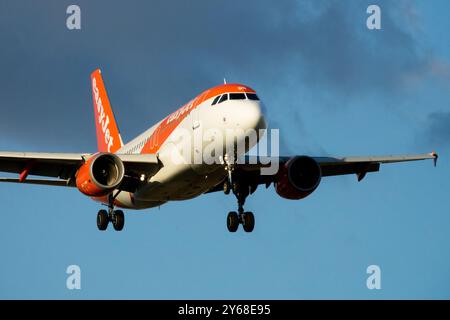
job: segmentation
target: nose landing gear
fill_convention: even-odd
[[[229,232],[236,232],[241,223],[245,232],[251,232],[254,230],[255,222],[255,218],[253,212],[245,212],[243,207],[245,203],[245,201],[249,194],[253,193],[256,189],[256,187],[253,187],[248,184],[240,182],[233,177],[237,176],[235,175],[233,166],[227,163],[225,169],[227,172],[227,179],[224,183],[224,193],[228,194],[232,191],[235,196],[236,196],[238,204],[238,212],[233,211],[228,213],[227,220],[227,228]]]
[[[238,203],[238,212],[233,211],[228,213],[227,220],[227,227],[229,232],[236,232],[241,223],[245,232],[251,232],[254,230],[255,222],[254,214],[251,212],[244,212],[243,205],[245,200],[245,196],[244,198],[238,196]]]
[[[254,228],[255,224],[255,220],[254,216],[252,212],[244,212],[242,215],[242,221],[243,227],[245,232],[252,232]]]

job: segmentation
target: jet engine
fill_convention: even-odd
[[[81,166],[76,174],[76,186],[82,193],[89,196],[98,197],[107,195],[119,186],[123,179],[125,170],[123,163],[117,155],[110,153],[98,153],[90,158]]]
[[[275,189],[278,195],[286,199],[297,200],[302,199],[306,197],[316,190],[316,189],[320,183],[322,174],[320,166],[313,158],[306,156],[296,156],[287,161],[284,166],[280,167],[278,174],[277,180],[275,183]]]

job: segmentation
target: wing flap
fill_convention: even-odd
[[[362,180],[367,172],[379,172],[380,165],[385,164],[402,162],[426,160],[431,159],[436,163],[438,156],[435,152],[432,152],[427,154],[407,155],[399,155],[377,156],[355,157],[354,156],[337,158],[335,157],[313,157],[321,167],[323,176],[332,176],[350,174],[357,174],[358,180]]]
[[[429,153],[412,155],[399,155],[377,156],[366,156],[362,157],[356,156],[350,156],[338,158],[339,157],[313,157],[319,164],[324,165],[330,164],[330,165],[342,163],[359,163],[368,162],[387,163],[391,163],[402,162],[423,160],[432,159],[437,159],[438,155],[434,152]]]
[[[331,165],[321,165],[322,175],[323,177],[330,176],[342,175],[353,174],[362,174],[370,172],[375,172],[379,171],[380,163],[361,162],[363,163],[339,163]]]
[[[13,183],[23,183],[39,185],[56,186],[60,186],[72,187],[74,186],[69,183],[69,180],[57,180],[37,179],[27,179],[26,182],[21,182],[20,179],[16,178],[0,178],[0,182]]]
[[[21,173],[28,167],[28,174],[33,175],[51,177],[56,177],[64,179],[69,179],[74,173],[79,166],[84,161],[83,158],[87,154],[57,153],[35,153],[13,152],[0,152],[0,171],[12,173]]]

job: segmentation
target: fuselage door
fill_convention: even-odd
[[[190,113],[192,128],[194,130],[199,128],[201,124],[200,121],[199,111],[198,108],[194,108]]]

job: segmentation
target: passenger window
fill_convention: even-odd
[[[246,98],[245,94],[243,93],[230,93],[230,100],[245,100]]]
[[[220,104],[221,103],[227,100],[228,100],[228,94],[223,94],[218,103]]]
[[[259,100],[258,96],[254,93],[247,93],[247,98],[250,100]]]
[[[221,96],[220,95],[216,97],[213,101],[211,105],[213,105],[217,104],[217,103]]]

